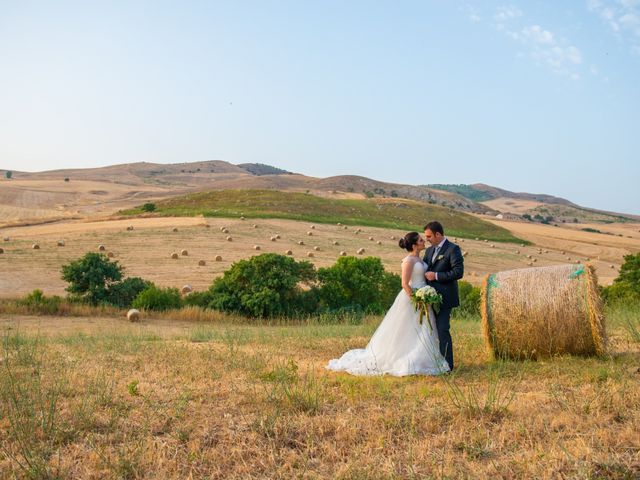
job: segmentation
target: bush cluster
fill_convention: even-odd
[[[142,309],[163,311],[188,305],[238,314],[254,318],[290,317],[316,315],[328,321],[342,319],[351,322],[365,314],[382,314],[390,307],[401,289],[401,281],[399,275],[386,272],[380,259],[375,257],[360,258],[351,256],[341,257],[333,266],[317,269],[309,261],[297,261],[288,256],[267,253],[234,263],[220,278],[215,279],[208,291],[192,293],[183,298],[177,288],[159,288],[150,282],[138,277],[123,278],[123,268],[115,261],[111,261],[104,255],[92,252],[62,268],[63,278],[70,284],[67,288],[71,299],[96,305],[103,304],[123,308],[131,307]],[[479,313],[480,289],[466,282],[459,282],[461,304],[456,316],[473,316]],[[44,305],[44,297],[36,291],[24,301]],[[47,301],[56,302],[55,298]]]
[[[640,253],[637,253],[624,256],[624,261],[620,269],[619,275],[610,286],[602,287],[602,294],[603,300],[607,303],[636,303],[640,302]]]

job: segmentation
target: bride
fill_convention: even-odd
[[[425,265],[418,254],[425,248],[425,240],[416,232],[411,232],[399,241],[399,246],[410,252],[402,261],[402,289],[367,345],[364,349],[351,350],[343,354],[341,358],[330,360],[326,368],[335,371],[344,371],[354,375],[381,375],[386,374],[394,376],[421,375],[438,375],[449,371],[449,366],[440,353],[434,311],[429,307],[429,316],[420,323],[418,313],[411,301],[412,291],[426,285],[425,276]]]

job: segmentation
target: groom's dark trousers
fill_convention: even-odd
[[[453,369],[454,362],[453,353],[453,347],[452,338],[450,332],[450,316],[453,309],[442,307],[436,316],[436,328],[438,333],[439,343],[439,348],[440,352],[447,362],[451,369]]]
[[[436,272],[438,280],[426,282],[433,287],[443,296],[443,301],[439,312],[436,316],[436,326],[439,338],[439,349],[452,370],[454,369],[453,346],[450,330],[450,317],[453,308],[459,306],[459,298],[457,281],[463,277],[464,271],[464,264],[461,250],[458,245],[446,240],[435,256],[435,247],[429,247],[426,251],[424,259],[428,267],[428,271]]]

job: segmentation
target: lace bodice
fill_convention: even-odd
[[[421,259],[413,260],[407,256],[404,261],[415,261],[415,263],[412,272],[411,278],[409,283],[412,288],[420,288],[426,285],[425,275],[425,271],[426,266]]]

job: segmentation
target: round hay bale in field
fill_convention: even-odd
[[[257,244],[253,246],[254,251],[255,250],[259,250],[261,249],[260,245],[257,245]]]
[[[192,292],[193,290],[192,286],[187,284],[188,285],[184,285],[181,289],[181,293],[182,295],[186,295]]]
[[[305,242],[301,241],[296,242],[299,244],[297,245],[304,245],[304,243]]]
[[[334,241],[331,243],[335,246],[338,246],[339,244],[339,242],[338,241]]]
[[[216,255],[215,260],[215,261],[220,262],[218,261],[222,261],[222,256],[220,255]]]
[[[311,229],[315,229],[316,228],[315,225],[311,225],[310,227]]]
[[[394,235],[393,235],[389,238],[392,240],[396,240],[396,236]]]
[[[231,236],[227,236],[226,239],[226,241],[230,241],[229,242],[233,241],[233,238]]]
[[[258,224],[252,224],[252,228],[254,228],[254,229],[259,227],[256,225]]]
[[[3,241],[8,242],[10,241],[10,237],[5,237],[4,236]]]
[[[57,246],[60,247],[64,247],[65,245],[65,241],[63,240],[58,240],[57,242]]]
[[[221,226],[220,229],[221,233],[222,231],[223,233],[226,228],[225,226]]]
[[[382,242],[378,240],[376,243],[378,245],[382,245]]]
[[[314,250],[316,251],[320,251],[320,247],[318,246],[314,246]]]
[[[314,257],[314,256],[313,252],[307,252],[307,257]]]
[[[275,236],[271,236],[273,237],[270,237],[270,240],[274,242],[277,240]]]
[[[40,249],[40,248],[39,244],[33,244],[32,247],[32,249],[36,250],[39,249]]]
[[[109,258],[113,258],[115,256],[113,252],[109,251],[107,254],[108,259]]]
[[[345,225],[344,227],[343,225],[343,229],[346,230],[349,228]]]
[[[495,245],[494,244],[490,244],[490,248],[495,248]]]
[[[598,291],[597,280],[594,269],[591,265],[565,265],[552,266],[511,270],[488,275],[482,287],[481,310],[484,335],[487,347],[497,357],[532,359],[562,354],[593,355],[602,355],[606,353],[606,334],[601,301]]]
[[[181,255],[184,256],[188,256],[188,251],[186,249],[182,249],[181,251]]]
[[[178,232],[178,228],[176,227],[175,227],[171,230],[174,232]]]
[[[611,264],[610,267],[611,269],[615,269],[615,265]]]
[[[98,248],[99,251],[105,251],[106,249],[107,248],[103,245],[99,245]]]
[[[312,236],[313,234],[313,232],[309,231],[307,231],[307,236]]]
[[[346,256],[347,254],[345,251],[341,251],[340,254],[340,256]]]
[[[174,259],[178,259],[179,257],[179,256],[177,252],[173,252],[171,255],[171,258]]]
[[[246,217],[242,216],[241,215],[240,220],[244,221],[246,219],[244,218]]]
[[[371,236],[368,237],[369,241],[374,241],[374,238]]]
[[[134,229],[134,227],[132,226],[128,226],[126,230],[129,231],[135,230]]]
[[[276,234],[275,237],[276,239],[280,239],[282,237],[278,234]]]
[[[228,234],[229,233],[229,229],[225,228],[222,230],[222,233]]]
[[[287,250],[285,253],[286,255],[291,256],[293,255],[293,252],[291,250]]]
[[[363,248],[361,248],[357,250],[357,254],[361,255],[365,253],[365,249]]]
[[[516,254],[520,254],[520,250],[516,250],[515,252]]]
[[[136,309],[129,309],[127,313],[127,319],[131,322],[138,322],[140,319],[140,311]]]
[[[204,260],[199,260],[198,262],[198,266],[204,266],[206,265],[206,261]]]

